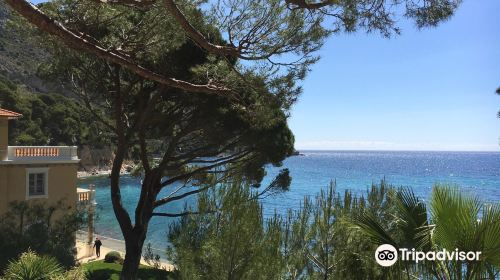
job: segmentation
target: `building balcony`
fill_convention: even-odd
[[[41,163],[58,163],[56,162],[65,163],[74,163],[79,161],[77,153],[77,146],[8,146],[7,151],[7,155],[6,159],[0,162],[0,163],[4,164]]]
[[[93,203],[95,191],[90,189],[78,188],[77,189],[77,195],[78,199],[77,201],[79,205],[87,205],[91,203]]]

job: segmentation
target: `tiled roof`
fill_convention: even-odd
[[[12,111],[11,111],[0,108],[0,117],[6,117],[10,119],[13,118],[18,118],[22,116],[23,115]]]

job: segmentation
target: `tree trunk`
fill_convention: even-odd
[[[129,231],[124,231],[123,234],[125,239],[126,249],[126,253],[120,278],[122,280],[133,280],[137,279],[137,275],[142,255],[142,251],[147,234],[148,227],[153,211],[153,203],[156,199],[158,187],[160,186],[161,173],[154,169],[151,171],[147,172],[142,185],[140,198],[136,208],[135,217],[135,226]]]
[[[125,128],[123,98],[121,91],[120,74],[120,66],[114,66],[115,73],[114,77],[115,81],[115,112],[116,130],[118,138],[116,153],[113,163],[110,179],[111,188],[111,198],[114,212],[125,240],[126,252],[125,259],[122,268],[120,279],[125,280],[136,280],[142,254],[142,250],[147,233],[149,222],[152,216],[153,208],[153,204],[161,187],[161,172],[157,169],[149,170],[149,167],[145,166],[145,177],[142,184],[140,197],[136,208],[134,225],[129,214],[122,203],[120,188],[120,172],[127,151],[130,147],[129,138]],[[144,138],[142,138],[140,143],[144,143]],[[144,153],[142,158],[147,158]]]
[[[137,279],[137,276],[141,258],[142,254],[142,250],[146,236],[147,230],[143,228],[142,229],[134,228],[134,231],[125,237],[126,249],[126,253],[120,277],[121,280],[133,280]]]

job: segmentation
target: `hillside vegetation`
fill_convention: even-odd
[[[110,139],[106,135],[93,120],[92,115],[86,110],[82,106],[76,99],[65,97],[60,94],[50,93],[39,93],[35,94],[31,91],[27,90],[25,86],[14,83],[7,77],[0,75],[0,107],[17,112],[22,113],[23,117],[10,123],[9,144],[14,145],[88,145],[94,147],[101,147],[109,144]]]
[[[76,99],[69,97],[66,91],[64,95],[62,88],[57,86],[41,77],[38,72],[39,65],[49,57],[46,51],[11,26],[9,21],[13,14],[3,0],[0,0],[0,107],[21,113],[23,117],[16,121],[12,121],[10,126],[9,141],[10,145],[89,145],[97,148],[108,145],[110,140],[100,128],[93,122],[93,118]]]

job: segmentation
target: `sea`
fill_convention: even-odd
[[[425,201],[429,196],[434,185],[443,184],[455,186],[465,193],[477,196],[486,203],[500,202],[500,152],[454,152],[392,151],[300,151],[300,155],[287,158],[281,167],[267,166],[267,175],[263,181],[262,186],[268,185],[281,169],[288,168],[292,179],[290,190],[286,192],[267,197],[262,200],[264,215],[269,216],[275,213],[284,213],[289,209],[298,209],[306,196],[313,197],[323,189],[327,188],[331,182],[335,182],[337,191],[342,194],[347,188],[358,195],[366,194],[371,185],[385,179],[390,185],[411,187],[416,195]],[[97,206],[95,228],[97,234],[119,240],[123,239],[117,222],[114,215],[110,199],[109,178],[105,176],[79,179],[79,187],[87,188],[91,184],[95,185]],[[178,218],[154,217],[150,223],[147,242],[158,252],[164,252],[168,242],[167,234],[169,227]],[[121,177],[121,191],[123,204],[133,217],[134,209],[139,196],[141,179],[126,175]],[[180,201],[163,207],[158,211],[173,213],[178,212],[195,203],[195,197],[187,201]],[[172,186],[163,190],[160,196],[170,193],[176,186]]]

